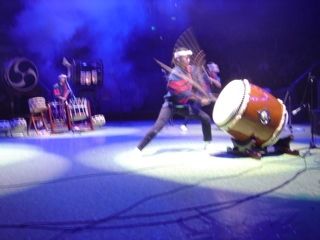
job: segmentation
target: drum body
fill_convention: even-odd
[[[33,97],[28,100],[29,109],[31,113],[40,113],[46,110],[47,110],[47,108],[45,98],[41,97]]]
[[[287,112],[285,107],[281,100],[277,99],[267,92],[255,85],[249,83],[245,78],[244,80],[234,80],[227,84],[220,94],[215,104],[213,111],[213,119],[217,126],[231,135],[237,140],[242,141],[246,141],[253,137],[256,141],[256,145],[262,147],[274,144],[277,140],[287,121]]]

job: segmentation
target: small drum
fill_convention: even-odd
[[[91,117],[92,124],[94,128],[96,128],[104,126],[106,122],[104,115],[100,114],[96,115],[95,115]]]
[[[69,101],[68,106],[70,113],[70,117],[72,121],[81,121],[86,119],[89,117],[90,117],[89,107],[89,103],[87,99],[83,98],[76,98]]]
[[[41,97],[36,97],[32,98],[28,100],[29,108],[29,109],[31,113],[39,113],[44,111],[48,109],[47,108],[45,98]]]
[[[11,129],[12,132],[21,133],[25,132],[27,129],[27,121],[23,118],[15,118],[10,121]]]
[[[273,96],[259,87],[249,83],[245,78],[244,80],[234,80],[227,84],[220,94],[215,104],[213,111],[213,119],[217,126],[231,135],[237,140],[242,141],[246,141],[253,137],[256,139],[256,145],[263,147],[274,144],[278,139],[279,135],[287,122],[287,112],[285,107],[281,100],[277,99]]]
[[[0,120],[0,133],[2,133],[2,132],[6,133],[10,132],[11,128],[10,122],[7,120]]]

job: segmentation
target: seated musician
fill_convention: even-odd
[[[69,99],[70,95],[70,91],[67,84],[67,76],[64,74],[60,74],[58,77],[58,83],[54,84],[53,89],[53,94],[56,100],[60,102],[65,102]]]
[[[67,100],[71,97],[70,90],[67,83],[67,75],[63,74],[60,74],[58,77],[58,83],[54,84],[53,89],[53,94],[55,102],[54,102],[57,107],[56,110],[57,111],[55,114],[58,119],[63,121],[67,121],[66,106]]]

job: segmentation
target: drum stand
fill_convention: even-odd
[[[286,137],[282,138],[281,138],[273,145],[274,149],[274,152],[278,154],[282,154],[284,153],[297,156],[300,154],[298,150],[291,150],[290,147],[290,143],[293,139],[294,138],[292,134]]]
[[[228,147],[227,150],[228,153],[231,153],[239,156],[246,157],[251,157],[255,159],[261,159],[262,155],[265,153],[264,149],[258,149],[256,146],[256,140],[253,138],[251,138],[245,141],[240,141],[233,138],[231,139],[234,146],[233,148]]]
[[[293,139],[293,135],[289,135],[288,137],[282,138],[277,141],[274,145],[272,145],[274,148],[274,152],[268,152],[268,151],[267,147],[258,147],[256,144],[256,139],[253,137],[245,141],[240,141],[232,138],[231,140],[232,140],[234,147],[232,148],[228,147],[227,150],[230,153],[241,156],[245,157],[249,157],[260,160],[261,159],[263,155],[271,154],[284,154],[284,153],[296,156],[300,154],[298,150],[291,150],[290,147],[290,143]]]

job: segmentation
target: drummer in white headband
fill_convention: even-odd
[[[67,75],[63,74],[60,74],[58,77],[58,83],[56,83],[53,87],[53,94],[56,99],[56,100],[64,102],[68,99],[70,95],[70,91],[67,85]]]
[[[192,51],[185,48],[177,48],[173,54],[173,59],[174,67],[169,75],[167,79],[167,93],[164,97],[165,101],[162,107],[155,123],[142,140],[137,147],[137,152],[142,150],[158,133],[174,115],[179,115],[184,117],[193,118],[200,120],[202,127],[203,139],[205,142],[205,149],[212,139],[211,130],[211,120],[210,116],[201,110],[201,105],[194,92],[192,83],[190,82],[191,76],[190,56],[192,55]]]

